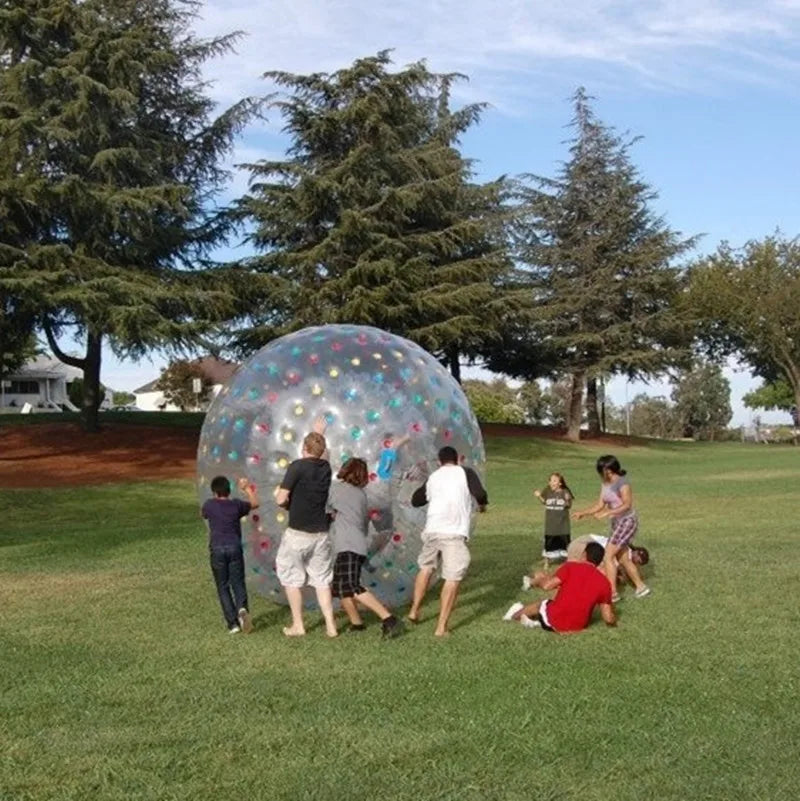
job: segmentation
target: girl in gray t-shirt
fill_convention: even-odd
[[[365,488],[369,480],[366,462],[358,458],[350,458],[336,475],[338,480],[331,485],[328,502],[328,506],[332,519],[330,531],[335,553],[332,590],[334,597],[338,597],[350,621],[349,630],[360,631],[366,628],[359,613],[357,602],[376,614],[382,622],[383,636],[394,636],[403,630],[400,621],[369,591],[361,585],[360,574],[366,559],[369,516]]]

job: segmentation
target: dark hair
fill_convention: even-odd
[[[606,455],[598,458],[596,465],[596,470],[601,477],[606,469],[616,475],[622,476],[626,475],[626,471],[622,469],[618,459],[612,455]]]
[[[573,492],[567,484],[565,478],[561,473],[557,472],[553,472],[550,476],[558,476],[560,483],[560,489],[565,490],[574,500],[575,496]]]
[[[361,488],[365,487],[369,481],[369,477],[367,465],[365,461],[359,458],[350,458],[340,469],[337,474],[337,478],[356,487]]]
[[[441,464],[458,464],[458,453],[452,446],[443,446],[438,453],[438,459]]]
[[[212,492],[217,496],[228,497],[231,491],[231,487],[230,482],[226,476],[217,476],[212,481],[210,487]]]
[[[631,556],[638,555],[638,565],[644,566],[648,564],[650,560],[649,557],[649,551],[644,547],[631,547]]]
[[[596,542],[591,542],[586,545],[585,552],[587,561],[598,567],[602,563],[605,554],[605,550],[603,546]]]

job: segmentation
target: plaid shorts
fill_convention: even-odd
[[[631,515],[618,519],[612,517],[611,530],[611,536],[608,543],[619,546],[625,546],[629,544],[638,530],[638,519],[636,515]]]
[[[332,592],[334,597],[347,598],[366,592],[365,588],[360,584],[361,570],[367,558],[363,555],[348,551],[343,551],[336,554],[333,570]]]

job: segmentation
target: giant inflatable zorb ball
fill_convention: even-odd
[[[209,482],[215,475],[226,475],[233,485],[243,475],[258,487],[262,505],[251,514],[244,531],[247,573],[260,593],[280,603],[286,602],[275,572],[275,559],[289,513],[276,505],[273,495],[291,461],[301,456],[302,440],[320,416],[327,422],[326,436],[333,475],[351,457],[364,458],[369,468],[368,502],[371,523],[367,562],[362,573],[362,583],[390,606],[401,605],[410,599],[426,510],[411,507],[411,494],[437,466],[436,455],[443,445],[455,447],[463,463],[483,475],[485,456],[479,425],[459,384],[435,358],[413,342],[369,326],[329,325],[304,329],[271,342],[245,362],[212,402],[202,430],[198,453],[199,492],[202,500],[210,496]],[[305,595],[310,604],[314,595]]]

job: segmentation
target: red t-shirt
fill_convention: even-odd
[[[577,631],[586,628],[590,620],[595,604],[610,604],[612,596],[611,586],[607,578],[595,566],[588,562],[577,562],[567,561],[556,571],[555,576],[561,580],[561,584],[554,599],[547,604],[547,616],[552,627],[559,632]]]

